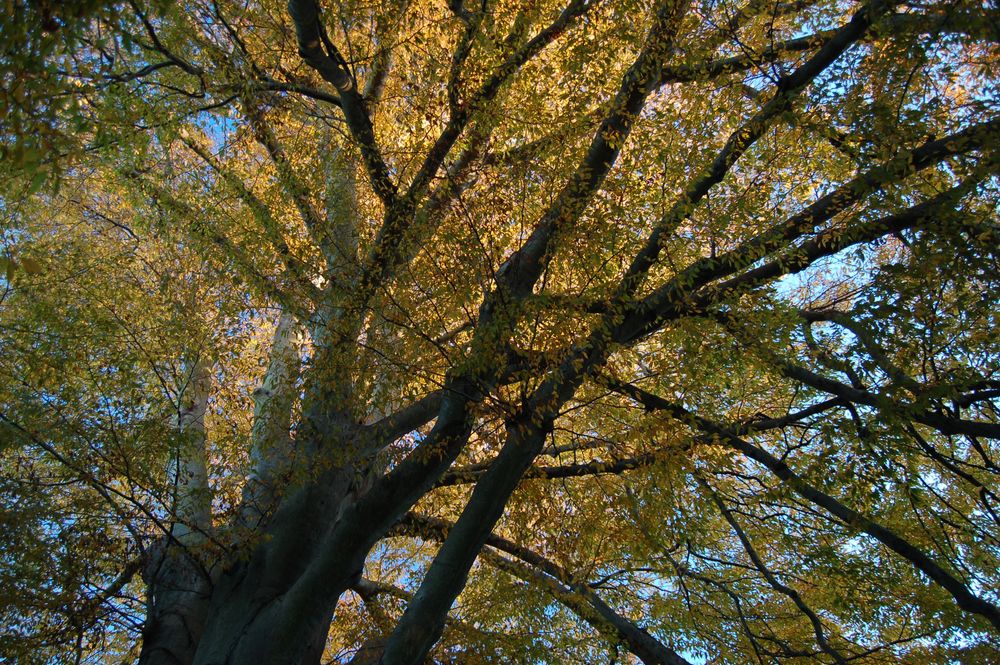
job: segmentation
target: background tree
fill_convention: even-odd
[[[577,662],[982,662],[998,658],[1000,549],[997,165],[997,13],[977,3],[571,0],[567,2],[234,2],[223,0],[147,4],[9,5],[4,27],[6,104],[0,437],[1,651],[20,662],[266,663]]]

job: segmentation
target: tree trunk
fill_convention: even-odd
[[[205,445],[206,439],[204,418],[208,403],[211,379],[209,366],[203,360],[196,359],[186,365],[185,383],[180,386],[176,422],[176,440],[170,472],[173,483],[173,513],[175,519],[168,532],[150,548],[144,575],[148,588],[147,594],[148,614],[143,635],[143,646],[140,658],[141,665],[169,665],[191,663],[198,647],[207,613],[211,586],[205,561],[209,551],[211,526],[211,496],[209,492]]]

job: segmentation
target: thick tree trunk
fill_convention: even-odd
[[[320,663],[338,597],[359,577],[369,545],[348,542],[348,564],[336,583],[324,589],[323,598],[305,604],[289,598],[289,593],[316,558],[320,548],[336,547],[328,539],[339,518],[367,488],[372,461],[358,456],[350,371],[356,359],[351,341],[357,337],[365,319],[357,312],[348,312],[331,293],[307,324],[285,311],[278,321],[273,338],[268,369],[254,395],[254,418],[249,449],[250,471],[238,514],[223,536],[231,550],[221,555],[208,576],[187,574],[181,569],[190,559],[174,554],[158,579],[149,579],[153,603],[149,616],[144,657],[149,663]],[[329,270],[345,288],[357,278],[357,208],[355,174],[358,156],[348,147],[331,147],[325,161],[324,215],[306,206],[301,212],[323,253]],[[306,327],[313,341],[313,372],[304,388],[298,382],[301,362],[298,335]],[[262,116],[250,114],[264,146],[279,159],[280,147]],[[291,624],[309,628],[295,631],[299,638],[291,649],[274,640],[274,632]],[[291,172],[284,172],[282,184],[297,201],[297,184]],[[292,432],[292,411],[301,394],[301,419],[296,432]],[[168,598],[156,589],[171,589],[185,579],[193,580]],[[204,456],[204,428],[201,424],[200,450]],[[164,652],[164,659],[153,660],[153,652]],[[212,527],[210,514],[205,515],[206,528]],[[170,636],[157,637],[168,625]],[[328,131],[331,146],[337,143]]]
[[[205,631],[192,663],[241,663],[245,662],[316,663],[322,652],[337,596],[321,606],[312,606],[304,612],[291,609],[286,597],[315,555],[345,501],[350,501],[352,487],[351,472],[340,470],[326,473],[318,481],[287,495],[271,518],[269,527],[245,560],[236,557],[236,562],[219,574],[211,599]],[[278,626],[288,621],[316,626],[294,655],[282,649],[274,650],[274,633]],[[354,576],[360,576],[361,557]]]
[[[209,365],[197,359],[188,364],[179,392],[175,445],[170,471],[173,484],[173,511],[175,519],[168,532],[150,548],[144,576],[148,586],[147,598],[148,610],[140,659],[142,665],[174,665],[191,663],[199,644],[208,609],[208,599],[211,587],[208,572],[204,562],[207,558],[211,526],[211,496],[209,491],[205,445],[205,413],[207,409],[211,379]]]
[[[139,661],[141,665],[171,665],[191,663],[201,640],[202,630],[207,616],[210,587],[207,574],[200,563],[180,545],[166,542],[154,556],[147,576],[150,598],[148,602],[150,608],[143,633],[143,646]]]

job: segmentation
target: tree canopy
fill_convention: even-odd
[[[972,0],[478,0],[219,0],[38,3],[13,0],[1,10],[0,171],[0,655],[25,663],[621,663],[985,662],[1000,658],[1000,289],[998,12]]]

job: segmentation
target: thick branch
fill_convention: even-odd
[[[277,488],[273,485],[282,475],[291,453],[291,411],[296,394],[295,382],[299,375],[300,358],[296,339],[297,327],[294,319],[289,313],[282,313],[276,326],[272,341],[269,364],[259,388],[254,391],[254,414],[249,455],[251,471],[243,492],[242,521],[253,528],[273,507]]]
[[[410,0],[397,0],[391,4],[391,10],[385,15],[379,15],[376,26],[377,44],[377,49],[370,69],[362,96],[368,108],[373,109],[380,101],[384,87],[393,63],[393,42],[397,37],[400,24],[410,4]]]
[[[395,204],[397,188],[391,177],[375,138],[374,131],[364,100],[357,90],[354,79],[343,60],[323,34],[316,0],[289,0],[288,9],[294,23],[301,57],[327,81],[335,86],[340,93],[341,106],[348,126],[361,151],[372,187],[388,209]],[[331,53],[324,52],[324,45]]]
[[[657,86],[661,65],[673,48],[673,41],[676,36],[676,26],[683,17],[686,5],[679,2],[667,2],[660,7],[643,49],[626,73],[609,113],[600,124],[582,161],[526,241],[501,267],[496,280],[516,298],[523,298],[529,293],[544,268],[553,240],[579,217],[612,168],[648,96]]]
[[[434,419],[443,403],[444,392],[439,390],[430,393],[367,427],[377,441],[374,445],[379,447],[397,439]]]
[[[621,642],[646,665],[690,665],[685,659],[661,643],[639,626],[610,607],[588,585],[577,582],[568,571],[538,554],[506,539],[490,533],[485,542],[492,547],[512,555],[525,563],[518,563],[484,550],[479,554],[483,560],[524,580],[539,585],[556,600],[614,642]],[[401,524],[402,529],[433,540],[444,540],[454,525],[443,520],[409,513]]]
[[[358,300],[363,304],[394,269],[414,256],[416,247],[408,252],[406,248],[415,221],[419,221],[417,204],[424,197],[430,184],[453,147],[477,112],[494,100],[504,83],[528,61],[565,30],[572,21],[587,11],[594,3],[589,4],[584,0],[573,0],[554,22],[508,59],[466,104],[453,107],[448,123],[430,150],[399,205],[388,211],[363,269]],[[429,201],[419,212],[435,216],[436,208],[444,202],[446,191],[439,189],[435,194],[438,201]],[[463,157],[470,159],[476,156],[478,149],[475,144],[488,138],[488,131],[475,138]]]

